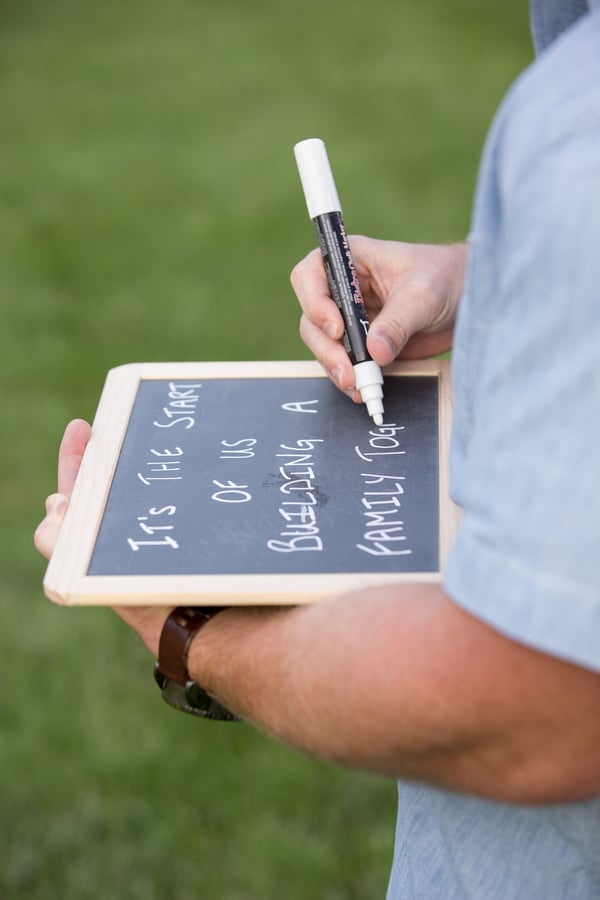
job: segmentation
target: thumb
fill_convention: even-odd
[[[423,327],[422,318],[415,306],[394,298],[390,299],[370,325],[367,337],[367,348],[372,358],[381,366],[389,365],[397,358],[412,335]]]

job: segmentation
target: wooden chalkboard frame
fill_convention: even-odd
[[[153,380],[195,381],[199,379],[326,378],[318,363],[309,361],[261,362],[214,362],[136,363],[117,367],[109,372],[94,421],[91,440],[87,448],[63,527],[44,579],[44,590],[48,598],[62,605],[221,605],[294,604],[315,602],[335,593],[364,586],[404,582],[435,582],[440,580],[446,556],[458,523],[458,510],[449,497],[449,449],[452,403],[449,363],[446,359],[396,363],[385,372],[386,378],[397,376],[427,376],[438,380],[439,496],[439,566],[436,572],[395,572],[298,574],[292,571],[287,574],[155,575],[87,575],[89,565],[140,381]]]

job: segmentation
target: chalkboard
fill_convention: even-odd
[[[66,604],[290,603],[311,602],[338,590],[395,580],[438,580],[457,516],[448,497],[446,473],[451,404],[447,361],[399,365],[385,374],[385,424],[375,427],[364,406],[354,404],[332,386],[316,363],[189,363],[134,364],[113,370],[108,375],[71,505],[43,585],[49,598]]]

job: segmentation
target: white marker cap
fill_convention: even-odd
[[[341,206],[324,142],[317,138],[312,138],[297,143],[294,148],[294,152],[304,192],[309,214],[311,219],[323,214],[333,212],[341,212]]]

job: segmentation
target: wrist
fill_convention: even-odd
[[[160,633],[158,645],[158,659],[155,665],[154,676],[164,700],[176,709],[207,718],[232,721],[236,718],[191,677],[189,670],[189,654],[192,644],[198,633],[213,617],[222,611],[224,607],[177,607],[167,616]]]
[[[172,611],[173,607],[120,606],[113,608],[115,613],[131,628],[136,632],[154,657],[158,655],[160,636],[162,629],[167,618]]]

